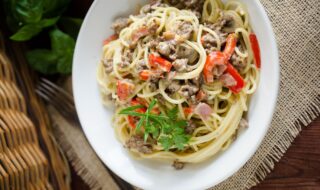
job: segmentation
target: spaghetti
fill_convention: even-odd
[[[259,78],[260,56],[256,38],[251,29],[249,22],[249,15],[244,5],[237,1],[230,1],[224,4],[219,0],[205,0],[201,5],[202,12],[198,14],[191,10],[178,9],[168,1],[160,3],[149,4],[143,7],[138,15],[132,15],[127,19],[122,19],[120,23],[116,23],[113,28],[122,27],[116,35],[105,41],[102,60],[98,67],[97,76],[104,104],[109,105],[113,102],[116,106],[116,111],[113,122],[117,137],[135,156],[148,159],[174,160],[185,163],[196,163],[204,161],[221,151],[227,149],[233,140],[241,123],[245,123],[244,114],[248,109],[248,102],[250,97],[256,90]],[[165,122],[165,118],[169,118],[170,110],[177,111],[175,121],[185,125],[177,126],[169,121]],[[163,132],[166,126],[170,126],[181,129],[178,137],[173,134]],[[164,121],[159,121],[156,117],[163,117]],[[183,144],[178,142],[179,137]]]

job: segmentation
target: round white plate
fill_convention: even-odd
[[[257,91],[254,95],[251,101],[248,114],[249,128],[244,131],[228,149],[210,160],[200,164],[188,164],[183,170],[177,171],[172,168],[170,164],[151,161],[133,159],[129,154],[117,140],[112,127],[111,119],[113,112],[104,107],[100,98],[99,89],[96,80],[96,72],[98,63],[102,54],[102,43],[104,39],[112,34],[111,25],[113,20],[117,17],[122,16],[126,16],[137,11],[138,7],[146,2],[141,0],[119,0],[115,1],[109,0],[96,0],[90,9],[81,28],[78,38],[74,55],[73,72],[73,91],[78,115],[85,134],[92,147],[103,162],[116,174],[128,182],[143,189],[162,190],[185,190],[204,189],[216,185],[232,175],[242,167],[254,153],[257,149],[267,131],[271,121],[277,98],[279,82],[279,66],[277,46],[270,22],[265,11],[258,0],[240,0],[247,5],[250,16],[250,22],[258,38],[260,44],[262,63],[260,83]]]

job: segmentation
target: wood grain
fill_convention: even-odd
[[[253,190],[320,190],[320,117],[309,126],[305,128],[295,140],[282,159],[276,165],[274,169],[261,184],[253,188]],[[73,0],[70,7],[71,7],[68,11],[69,15],[83,17],[93,0],[83,0],[77,1]],[[90,189],[84,183],[79,176],[77,176],[73,171],[72,178],[72,189],[77,190],[79,189],[84,190]],[[130,189],[126,185],[123,189]],[[76,10],[72,8],[76,6]]]
[[[262,183],[252,190],[281,190],[320,190],[320,117],[309,126],[303,129],[299,136],[295,140],[282,159],[276,165],[274,169]]]

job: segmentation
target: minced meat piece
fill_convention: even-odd
[[[113,59],[105,59],[101,62],[103,62],[103,65],[105,69],[106,74],[107,73],[111,73],[113,70]]]
[[[188,59],[176,59],[172,64],[176,71],[181,72],[185,71],[187,69],[188,63]]]
[[[112,27],[114,30],[116,34],[120,34],[121,31],[128,26],[129,26],[130,22],[128,18],[120,18],[116,19],[112,25]]]
[[[181,162],[177,161],[179,160],[174,160],[173,164],[172,165],[176,170],[180,170],[184,168],[185,163]]]
[[[189,99],[193,96],[197,94],[196,93],[200,90],[199,89],[197,86],[191,85],[184,85],[180,88],[179,93],[180,94],[187,99]]]
[[[132,135],[126,143],[126,147],[130,149],[135,149],[139,152],[144,154],[148,154],[152,153],[152,149],[150,144],[144,142],[143,138],[141,136],[135,135],[133,137]]]

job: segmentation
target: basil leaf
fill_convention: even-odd
[[[42,27],[40,25],[36,24],[28,24],[19,29],[15,34],[10,37],[11,40],[20,41],[25,41],[30,39],[35,36],[40,32],[42,31]]]
[[[60,17],[53,17],[55,18],[43,19],[39,22],[39,25],[43,28],[52,26],[56,24]]]
[[[59,17],[54,17],[56,18],[44,19],[42,20],[38,23],[32,24],[28,24],[19,29],[15,34],[10,37],[10,39],[17,41],[26,41],[30,39],[35,36],[42,31],[43,28],[48,27],[53,25],[58,21]]]
[[[72,67],[72,63],[73,55],[75,44],[75,40],[73,39],[68,35],[64,33],[60,30],[59,29],[55,29],[50,32],[50,34],[52,50],[54,53],[58,55],[59,59],[58,63],[57,68],[60,73],[67,74],[71,73]]]
[[[63,57],[62,56],[59,60],[57,64],[57,69],[59,73],[64,74],[70,74],[72,70],[72,66],[73,54],[73,50],[72,53],[68,53],[68,51]]]
[[[33,69],[35,69],[35,70],[45,74],[52,74],[57,73],[56,64],[58,59],[57,55],[52,52],[52,51],[44,49],[36,49],[38,50],[33,50],[28,52],[27,54],[27,58],[28,62]]]
[[[16,15],[21,22],[26,23],[36,23],[40,21],[42,17],[43,13],[43,1],[41,0],[16,0],[11,4],[13,9],[15,10],[14,15]]]
[[[58,54],[58,55],[63,56],[67,54],[73,54],[73,52],[75,44],[75,40],[71,38],[71,37],[60,30],[59,29],[55,29],[50,32],[50,33],[51,44],[52,50]]]

